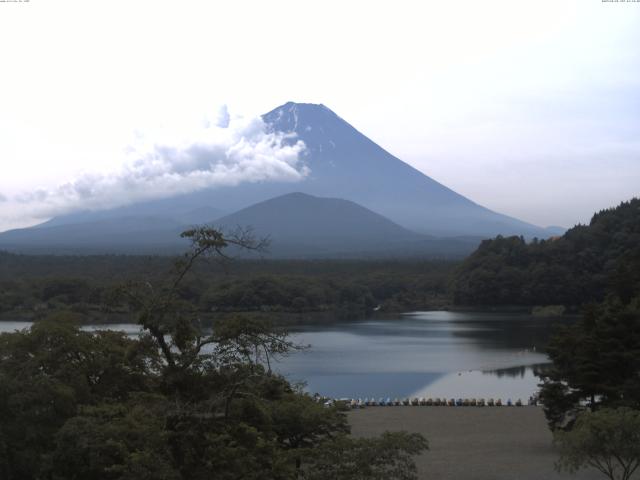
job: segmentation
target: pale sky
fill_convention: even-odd
[[[210,178],[193,179],[176,187],[159,181],[155,189],[169,193],[242,179],[297,178],[295,151],[268,150],[274,142],[256,127],[256,116],[290,100],[324,104],[380,145],[428,175],[482,205],[536,224],[569,226],[588,221],[593,212],[640,194],[640,2],[606,2],[595,0],[320,1],[77,1],[31,0],[27,2],[0,2],[0,166],[0,230],[32,224],[74,208],[94,207],[121,192],[108,190],[128,173],[150,170],[171,179],[193,160],[184,156],[184,146],[196,140],[212,151],[231,148],[238,153]],[[159,146],[174,152],[177,165],[154,162]],[[89,197],[77,198],[65,194],[71,181],[86,187]],[[217,128],[225,115],[222,104],[232,113],[228,132]]]

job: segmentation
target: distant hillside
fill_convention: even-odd
[[[353,257],[382,256],[404,257],[412,255],[461,256],[468,254],[479,242],[480,238],[460,239],[438,239],[411,232],[386,218],[351,201],[333,198],[321,198],[301,193],[292,193],[262,202],[220,219],[214,223],[224,229],[251,226],[257,236],[266,236],[270,238],[269,255],[273,257]]]
[[[500,237],[482,242],[480,246],[456,271],[453,286],[454,301],[458,304],[477,305],[545,305],[554,304],[577,305],[602,300],[607,293],[615,293],[626,301],[640,290],[640,199],[633,199],[614,208],[601,211],[594,215],[589,225],[579,225],[569,230],[561,237],[529,243],[518,237]]]
[[[188,246],[187,242],[180,238],[180,233],[187,228],[178,222],[167,218],[133,216],[129,217],[103,218],[99,220],[60,225],[55,222],[34,228],[12,230],[0,234],[0,249],[24,253],[86,254],[107,253],[128,253],[135,254],[158,253],[164,254],[181,252]]]
[[[260,254],[270,258],[373,258],[377,257],[396,258],[417,257],[460,258],[467,255],[476,248],[481,237],[435,238],[411,232],[378,214],[347,200],[315,197],[300,193],[292,193],[261,202],[214,221],[203,222],[231,230],[237,227],[252,228],[257,236],[270,237],[270,251]],[[112,216],[105,214],[99,219],[68,224],[53,221],[34,228],[15,230],[0,234],[0,249],[25,253],[85,254],[116,253],[151,254],[175,254],[184,250],[188,244],[179,235],[193,224],[164,217],[136,216]],[[215,213],[212,209],[203,209],[202,216]],[[232,252],[244,256],[255,256],[246,252]]]

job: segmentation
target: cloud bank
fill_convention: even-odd
[[[9,210],[34,219],[44,219],[78,210],[99,210],[121,206],[140,201],[168,197],[218,186],[236,185],[245,182],[276,181],[300,181],[310,172],[303,161],[304,143],[279,132],[269,132],[260,117],[252,118],[231,117],[223,107],[213,121],[206,118],[195,121],[167,123],[136,134],[133,142],[126,148],[121,166],[115,170],[104,172],[86,172],[63,184],[16,195],[6,200],[0,210],[0,229],[7,228],[1,223],[16,223]]]

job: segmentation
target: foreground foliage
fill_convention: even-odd
[[[80,330],[73,315],[61,315],[36,324],[28,331],[0,335],[0,478],[5,480],[66,479],[130,480],[269,479],[324,478],[320,472],[329,472],[338,479],[380,478],[409,480],[416,477],[412,457],[428,447],[422,436],[403,433],[388,434],[378,439],[357,439],[350,437],[345,413],[337,407],[325,407],[271,371],[271,360],[296,348],[284,333],[254,320],[237,317],[216,323],[211,331],[202,328],[197,311],[181,294],[182,283],[199,258],[209,254],[223,255],[223,249],[232,243],[249,249],[258,247],[249,236],[224,236],[216,230],[203,228],[184,233],[193,241],[193,247],[163,283],[129,283],[119,292],[137,313],[142,333],[133,339],[120,332],[92,332]]]
[[[569,427],[577,412],[585,408],[596,409],[607,406],[611,407],[624,406],[640,409],[640,296],[626,304],[616,297],[610,297],[605,303],[589,308],[582,319],[573,325],[558,328],[548,347],[548,353],[553,364],[541,373],[543,380],[541,395],[547,417],[551,427]]]
[[[593,467],[611,480],[629,480],[640,465],[640,411],[626,408],[603,409],[593,413],[587,412],[580,415],[573,429],[569,432],[556,432],[554,436],[561,455],[556,468],[574,473],[585,467]]]
[[[305,478],[312,480],[323,480],[327,479],[342,480],[386,480],[390,478],[401,480],[410,480],[416,478],[416,467],[412,457],[429,448],[426,441],[420,434],[408,434],[404,432],[387,432],[379,438],[363,439],[356,439],[343,435],[330,442],[325,442],[314,452],[314,456],[310,461],[305,473]]]

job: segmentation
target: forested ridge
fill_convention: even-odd
[[[525,241],[522,237],[499,237],[483,241],[477,250],[458,267],[454,273],[451,290],[454,303],[460,305],[554,305],[579,306],[587,303],[602,301],[608,293],[614,293],[627,300],[640,284],[640,199],[635,198],[614,208],[603,210],[595,214],[588,225],[578,225],[567,231],[563,236],[542,240]]]

